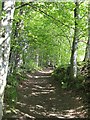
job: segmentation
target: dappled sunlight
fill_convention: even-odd
[[[49,74],[53,72],[53,69],[49,70],[51,69],[46,70],[48,69],[44,70],[39,70],[38,72],[46,74],[47,72]]]
[[[35,76],[27,74],[28,77],[33,78],[47,78],[51,76],[47,75],[49,76],[39,76],[35,75],[37,76],[33,75]]]
[[[47,79],[43,77],[43,79],[39,79],[35,78],[34,79],[29,76],[29,80],[24,82],[23,86],[24,85],[20,90],[21,90],[22,94],[19,94],[18,99],[19,102],[21,102],[21,104],[18,104],[17,106],[16,108],[22,110],[20,111],[26,112],[26,110],[28,114],[36,118],[48,117],[51,118],[84,118],[85,114],[84,106],[83,106],[81,101],[82,99],[82,97],[78,95],[74,95],[77,93],[75,93],[71,90],[69,91],[63,90],[52,83],[52,81],[47,78]],[[25,84],[25,82],[26,82],[28,83]],[[25,105],[24,103],[25,101]],[[40,76],[40,73],[39,74]]]
[[[83,110],[81,109],[85,106],[81,106],[74,109],[65,110],[61,113],[67,118],[79,118],[77,117],[81,118],[84,118],[85,112],[85,110]],[[82,112],[80,111],[82,110]]]
[[[18,118],[21,120],[25,118],[28,118],[32,119],[36,118],[26,113],[21,111],[18,109],[16,109],[16,113],[20,113],[19,114]]]
[[[46,73],[45,72],[45,77],[43,73],[43,78],[38,79],[34,77],[35,78],[31,78],[31,75],[27,76],[29,77],[28,80],[23,81],[18,87],[17,89],[19,92],[18,91],[17,101],[15,107],[16,113],[14,110],[13,112],[14,114],[18,114],[16,115],[20,117],[19,118],[23,116],[23,120],[26,116],[26,118],[65,118],[85,118],[86,110],[85,112],[84,106],[82,100],[83,99],[81,95],[77,94],[75,91],[69,90],[68,91],[60,88],[60,87],[53,83],[52,79],[51,81],[50,74],[48,78],[44,78],[46,77]],[[40,74],[42,75],[42,73],[37,73],[35,74],[34,72],[34,75],[40,76]],[[9,114],[11,115],[10,112]]]
[[[38,78],[36,79],[42,78],[40,79],[45,78],[51,77],[50,76],[53,71],[53,69],[51,68],[46,68],[42,70],[38,70],[37,72],[29,74],[28,72],[27,75],[29,78]]]
[[[76,97],[76,100],[81,100],[83,98],[79,97]]]
[[[38,95],[45,94],[49,94],[50,92],[54,92],[54,90],[48,90],[50,91],[39,92],[35,92],[31,94],[34,95]]]

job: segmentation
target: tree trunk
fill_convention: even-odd
[[[0,33],[0,120],[2,119],[3,112],[2,108],[3,106],[3,102],[4,90],[6,85],[6,81],[8,69],[9,54],[10,52],[10,37],[12,25],[12,21],[14,13],[14,9],[15,1],[13,0],[4,0],[6,1],[2,2],[2,10],[6,12],[4,17],[3,18],[0,23],[1,30]]]
[[[39,54],[37,50],[36,55],[36,66],[39,67]]]
[[[86,49],[84,61],[89,61],[90,63],[90,0],[88,3],[88,39]]]
[[[77,50],[79,38],[79,30],[78,26],[79,14],[79,4],[78,0],[75,2],[75,6],[74,13],[75,23],[74,36],[72,46],[71,57],[70,64],[71,62],[70,76],[71,81],[72,80],[76,78],[77,74]]]
[[[23,59],[24,60],[25,60],[24,56],[24,49],[21,48],[21,49],[16,48],[16,49],[13,47],[18,45],[19,47],[21,42],[20,39],[20,38],[22,34],[23,33],[19,32],[22,28],[23,30],[24,25],[23,24],[23,20],[20,19],[19,18],[17,23],[16,21],[15,28],[13,31],[13,34],[14,44],[12,40],[12,43],[15,45],[12,47],[12,51],[10,51],[10,71],[12,72],[16,72],[18,68],[20,65],[19,64],[20,62],[21,58],[23,62],[24,63]],[[18,15],[19,13],[20,17],[23,13],[22,7],[21,9],[20,7]],[[23,51],[22,54],[22,58],[21,57],[21,55],[20,51]],[[23,3],[24,2],[19,3],[22,5]]]

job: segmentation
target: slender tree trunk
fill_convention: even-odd
[[[36,56],[36,64],[38,68],[39,65],[39,53],[37,49]]]
[[[12,21],[14,13],[14,9],[15,1],[13,0],[4,0],[6,1],[2,2],[2,10],[6,12],[5,16],[3,18],[0,23],[1,30],[0,35],[0,120],[2,119],[3,111],[2,113],[3,109],[2,111],[3,107],[3,102],[4,90],[6,85],[6,81],[8,69],[9,56],[10,50],[10,37],[12,25]]]
[[[84,61],[89,61],[90,63],[90,0],[88,3],[88,39],[86,49]]]
[[[15,47],[12,47],[12,50],[10,54],[11,54],[10,59],[10,64],[11,62],[10,66],[11,70],[12,71],[16,72],[21,59],[21,55],[19,54],[21,54],[19,49],[18,48],[14,49],[13,48]],[[17,43],[19,47],[21,40],[20,42],[20,37],[22,33],[18,32],[22,29],[23,29],[24,25],[23,24],[23,20],[19,19],[19,20],[20,21],[16,22],[14,31],[13,32],[13,38],[15,41],[15,43],[13,44],[17,45]],[[23,11],[21,7],[19,10],[19,15],[21,16],[23,13]],[[22,50],[23,52],[22,53],[22,61],[25,62],[23,60],[25,60],[24,55],[24,50]],[[22,5],[23,3],[24,2],[19,3]]]
[[[74,36],[72,45],[71,58],[70,64],[71,62],[70,76],[71,80],[75,79],[77,75],[77,50],[79,38],[79,30],[78,26],[79,14],[79,4],[78,0],[75,2],[75,6],[74,13],[75,23]]]
[[[87,115],[88,113],[88,119],[90,116],[90,0],[88,2],[88,39],[86,49],[84,61],[86,62],[87,68],[87,74],[85,86],[86,92],[87,106],[87,111],[88,109],[87,113],[88,111]]]

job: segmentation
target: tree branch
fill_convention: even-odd
[[[31,7],[36,11],[38,10],[39,11],[44,14],[50,18],[51,18],[55,21],[56,21],[65,26],[68,28],[70,28],[74,29],[75,28],[68,26],[70,25],[67,25],[61,21],[57,19],[49,14],[48,14],[44,11],[39,8],[35,7],[37,6],[32,5],[32,2],[28,2],[30,3],[26,3],[21,5],[15,8],[18,9],[22,7],[29,5]]]
[[[19,9],[25,6],[29,5],[29,3],[25,3],[16,7],[15,8],[15,9]]]

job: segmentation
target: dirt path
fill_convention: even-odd
[[[52,71],[47,70],[49,71],[43,71],[35,72],[37,73],[30,75],[31,74],[27,74],[28,78],[26,81],[21,82],[17,90],[18,92],[18,97],[15,109],[17,109],[16,110],[13,116],[19,118],[16,120],[23,120],[31,118],[67,118],[85,118],[85,112],[86,114],[84,107],[82,95],[78,92],[69,90],[69,91],[61,89],[58,84],[54,84],[50,76],[50,72]]]

